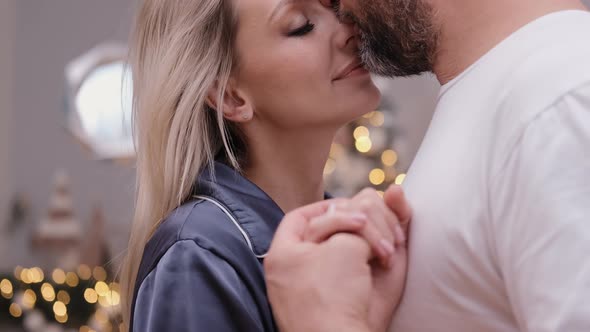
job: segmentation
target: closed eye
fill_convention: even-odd
[[[288,37],[300,37],[305,35],[314,30],[315,25],[308,20],[304,25],[296,29],[291,31],[288,33]]]

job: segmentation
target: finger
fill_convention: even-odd
[[[331,200],[325,200],[296,209],[288,213],[281,222],[273,238],[273,243],[289,244],[303,241],[304,234],[307,227],[308,222],[312,219],[326,213],[330,204],[340,204],[345,199],[333,199]]]
[[[407,235],[408,225],[412,216],[412,210],[407,200],[403,191],[402,187],[398,185],[392,185],[387,190],[384,195],[384,200],[387,205],[395,214],[397,216],[404,231]]]
[[[334,251],[341,255],[343,255],[352,259],[359,257],[365,261],[365,262],[369,262],[373,257],[373,253],[372,249],[369,245],[366,240],[359,236],[348,233],[338,233],[326,240],[325,245],[338,248]]]
[[[335,211],[331,213],[329,212],[321,216],[315,218],[310,221],[304,235],[304,240],[319,243],[324,241],[336,233],[349,232],[356,233],[360,233],[368,221],[368,217],[364,214],[358,212],[354,213],[350,213],[343,211]]]
[[[393,213],[385,204],[382,199],[375,190],[369,188],[364,190],[358,195],[361,209],[369,216],[371,222],[377,227],[384,238],[390,240],[390,243],[395,243],[399,245],[403,244],[405,241],[405,236],[401,230],[398,219]]]

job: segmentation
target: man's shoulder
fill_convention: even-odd
[[[522,134],[539,116],[559,103],[563,98],[580,90],[589,91],[586,88],[590,83],[590,43],[585,43],[575,38],[566,38],[563,42],[543,47],[538,50],[516,66],[506,83],[509,87],[492,118],[493,125],[498,145],[502,151],[506,151],[515,145]]]

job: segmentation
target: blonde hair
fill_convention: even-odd
[[[207,96],[212,87],[217,86],[218,100],[222,100],[232,69],[236,66],[236,55],[233,47],[237,20],[229,0],[144,0],[140,5],[130,43],[129,63],[133,80],[133,124],[137,163],[135,212],[126,257],[121,270],[122,302],[124,322],[129,326],[131,305],[135,282],[145,245],[157,227],[168,214],[190,197],[196,177],[207,165],[212,166],[216,153],[225,150],[225,155],[234,168],[239,169],[238,157],[231,147],[239,138],[234,129],[224,122],[220,108],[215,110],[207,106]]]

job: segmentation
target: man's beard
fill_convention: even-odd
[[[407,76],[416,75],[433,70],[433,65],[436,52],[439,33],[434,24],[434,11],[425,0],[373,0],[364,2],[358,13],[360,16],[345,13],[354,20],[361,32],[360,41],[360,51],[361,57],[367,69],[376,74],[384,76]]]

